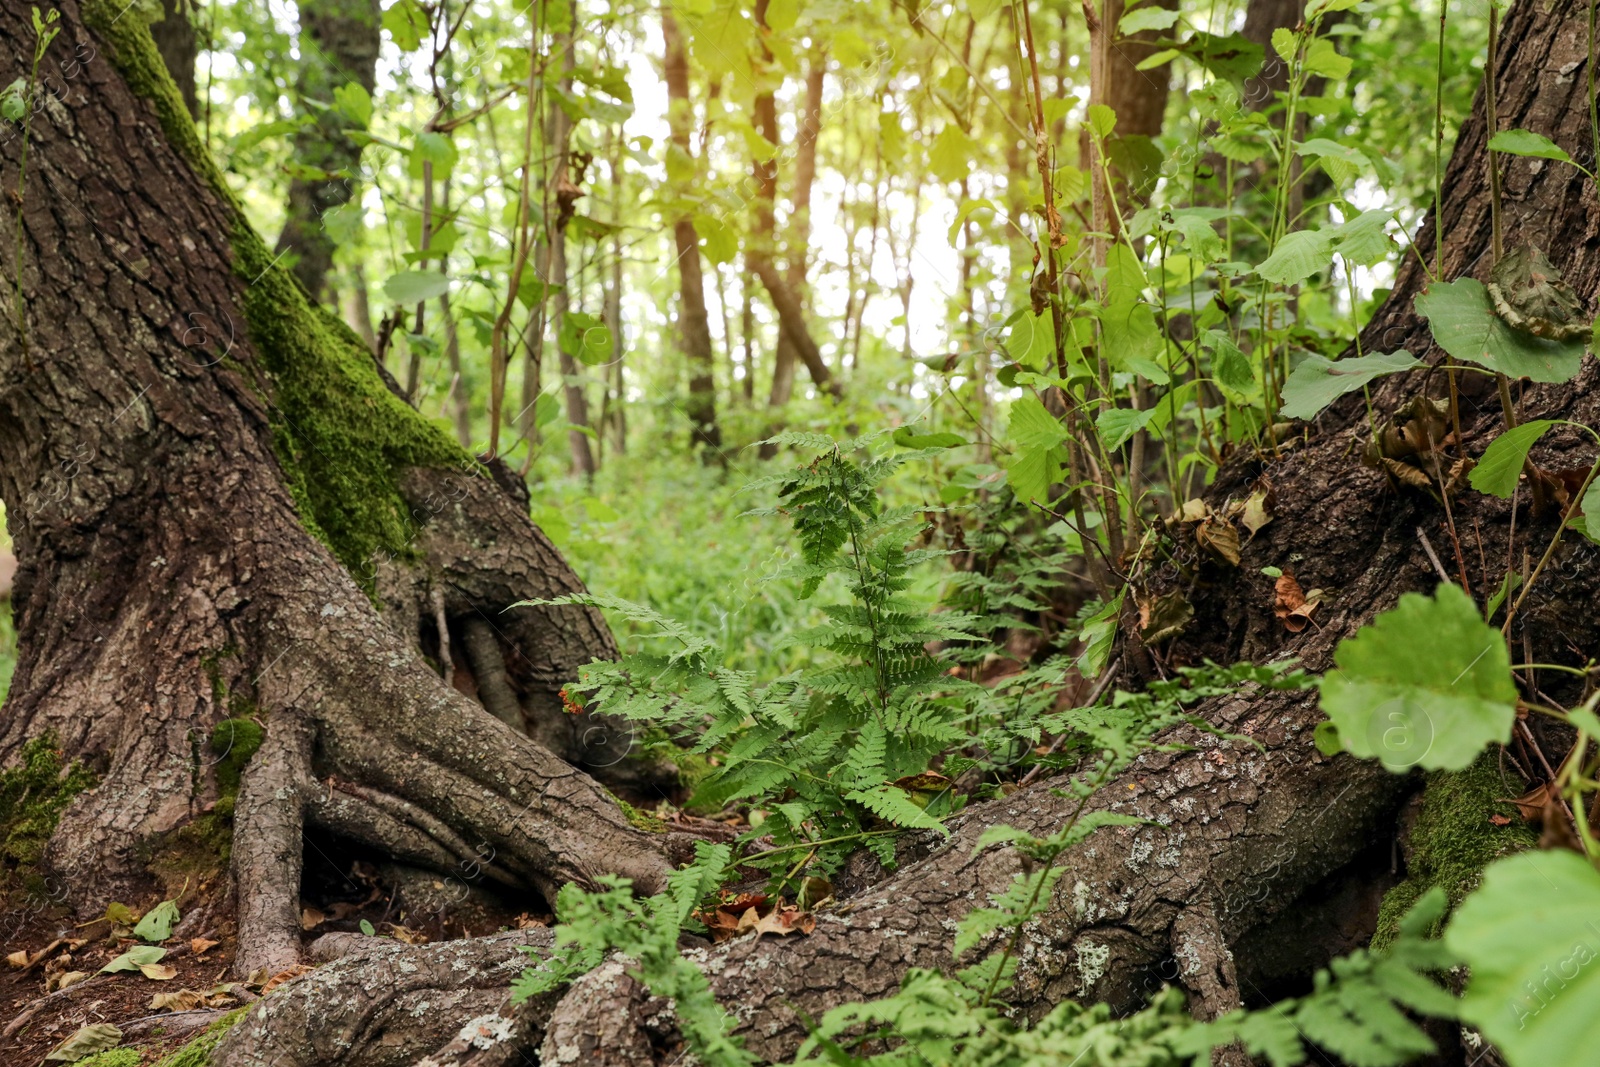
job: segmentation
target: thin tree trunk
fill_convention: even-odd
[[[786,285],[795,295],[804,313],[810,233],[810,204],[816,169],[817,142],[821,125],[821,107],[827,61],[825,52],[820,52],[811,58],[806,77],[806,88],[796,136],[796,157],[792,206],[786,250]],[[774,372],[768,406],[776,408],[786,405],[792,396],[795,372],[795,358],[800,352],[786,330],[781,332],[774,360]],[[765,110],[758,110],[758,120],[766,127],[760,131],[770,142],[779,143],[775,109],[769,96]],[[825,389],[826,383],[816,378],[815,369],[806,361],[814,382]]]
[[[302,66],[297,88],[300,106],[315,119],[294,140],[295,161],[332,175],[328,178],[291,178],[284,226],[278,239],[276,252],[294,257],[293,273],[313,299],[320,299],[336,245],[323,224],[324,216],[350,202],[354,193],[362,146],[344,133],[357,123],[340,111],[309,107],[307,100],[332,106],[334,89],[351,81],[370,93],[374,90],[376,62],[381,42],[381,14],[377,0],[321,0],[300,5]]]
[[[351,298],[344,310],[346,320],[366,344],[370,351],[377,352],[377,340],[372,321],[369,288],[363,264],[356,264],[351,270]]]
[[[712,462],[720,458],[721,435],[717,423],[713,344],[710,329],[698,235],[691,218],[684,214],[673,221],[673,233],[679,282],[679,337],[689,368],[687,411],[693,448],[702,451],[702,461]],[[681,34],[670,7],[663,7],[661,19],[665,45],[664,70],[667,87],[672,141],[686,157],[693,160],[691,134],[693,115],[689,84],[689,62]]]
[[[189,0],[162,0],[163,17],[150,25],[150,32],[167,70],[177,86],[191,117],[198,120],[199,112],[196,86],[195,65],[198,52],[196,31],[192,20],[193,14]]]

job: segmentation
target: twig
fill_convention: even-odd
[[[1442,564],[1426,534],[1422,526],[1418,525],[1415,530],[1419,537],[1427,555],[1440,579],[1448,584],[1450,580]]]

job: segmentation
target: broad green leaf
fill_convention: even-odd
[[[167,940],[171,935],[172,928],[180,918],[179,911],[174,901],[168,900],[158,904],[145,914],[133,930],[134,936],[146,941],[159,942]]]
[[[895,430],[892,436],[893,443],[902,447],[918,449],[958,447],[969,443],[967,440],[953,433],[945,432],[926,434],[917,434],[909,426],[902,426]]]
[[[1285,234],[1267,259],[1256,268],[1257,274],[1270,283],[1284,285],[1298,284],[1316,272],[1326,269],[1331,258],[1331,242],[1327,231],[1300,230]]]
[[[1124,35],[1131,35],[1147,30],[1157,30],[1168,29],[1178,21],[1180,16],[1178,11],[1152,6],[1148,6],[1126,13],[1119,21],[1119,30]]]
[[[1467,767],[1490,742],[1507,743],[1515,717],[1517,692],[1511,678],[1509,653],[1502,633],[1485,623],[1472,599],[1454,584],[1441,584],[1432,598],[1415,593],[1404,594],[1395,608],[1383,613],[1337,646],[1334,669],[1321,682],[1321,708],[1336,725],[1345,750],[1361,758],[1377,758],[1392,772],[1414,768],[1458,770]]]
[[[701,248],[708,261],[715,265],[722,265],[733,261],[739,253],[739,239],[735,230],[719,217],[707,214],[696,214],[693,219],[694,228],[701,239]]]
[[[613,335],[598,316],[569,311],[563,317],[558,338],[560,349],[586,365],[593,366],[607,362],[612,358]]]
[[[1138,63],[1134,69],[1138,71],[1147,71],[1163,66],[1179,56],[1184,54],[1181,50],[1169,48],[1155,52]]]
[[[1591,541],[1600,543],[1600,478],[1595,478],[1583,495],[1580,506],[1584,519],[1584,532]]]
[[[424,176],[423,163],[432,164],[432,175],[435,182],[441,182],[449,177],[459,157],[458,151],[447,135],[425,131],[417,134],[408,158],[408,172],[412,178],[421,180]]]
[[[1333,361],[1314,354],[1306,356],[1294,369],[1283,388],[1281,414],[1290,418],[1309,419],[1314,417],[1340,396],[1359,389],[1380,376],[1409,370],[1422,365],[1422,361],[1402,350],[1394,353],[1377,353],[1363,357]]]
[[[1334,250],[1349,262],[1364,266],[1373,266],[1386,260],[1395,246],[1385,229],[1394,216],[1393,211],[1382,209],[1371,209],[1349,219],[1331,231]]]
[[[1304,157],[1319,159],[1333,158],[1365,168],[1371,165],[1369,157],[1359,150],[1329,139],[1320,137],[1310,139],[1296,145],[1296,153]]]
[[[991,220],[996,212],[995,203],[986,198],[963,200],[955,218],[948,230],[947,236],[952,247],[957,247],[957,238],[967,220],[979,212],[986,212]]]
[[[1036,315],[1027,310],[1009,327],[1004,344],[1006,352],[1014,362],[1036,369],[1050,367],[1053,363],[1055,351],[1055,338],[1053,320],[1048,312]]]
[[[1033,395],[1026,395],[1011,404],[1008,435],[1017,448],[1008,467],[1008,480],[1018,500],[1045,499],[1049,486],[1059,474],[1060,464],[1054,457],[1055,451],[1069,436],[1065,427]]]
[[[333,90],[334,105],[354,124],[365,129],[370,123],[373,110],[373,103],[370,95],[366,89],[355,81],[348,81]]]
[[[437,271],[427,270],[410,270],[393,275],[384,282],[383,288],[386,295],[397,304],[408,305],[436,298],[448,291],[449,283],[445,275]]]
[[[129,972],[138,970],[144,966],[159,963],[166,955],[166,949],[153,945],[137,945],[117,957],[101,968],[101,973]]]
[[[1220,384],[1237,391],[1250,390],[1255,384],[1254,372],[1248,357],[1227,334],[1213,329],[1205,334],[1205,345],[1212,351],[1213,357],[1212,369],[1213,375]]]
[[[1104,446],[1109,450],[1118,448],[1130,439],[1149,422],[1155,409],[1137,410],[1126,408],[1108,408],[1100,412],[1096,419],[1096,426]]]
[[[714,80],[732,75],[736,84],[749,84],[751,79],[749,54],[754,38],[754,26],[745,14],[744,5],[734,0],[714,0],[694,23],[690,36],[690,48],[695,64]]]
[[[1304,69],[1311,74],[1321,75],[1335,81],[1342,81],[1348,77],[1353,65],[1352,59],[1339,53],[1331,41],[1325,38],[1319,38],[1312,42],[1306,53],[1304,64]]]
[[[953,122],[948,122],[939,133],[929,151],[929,168],[932,174],[942,182],[958,182],[967,176],[975,153],[975,146],[972,138]]]
[[[1485,287],[1475,279],[1465,278],[1449,283],[1434,283],[1415,299],[1416,310],[1428,319],[1434,339],[1449,354],[1502,373],[1513,379],[1525,377],[1537,382],[1558,383],[1572,379],[1580,369],[1585,346],[1582,341],[1549,341],[1509,327],[1494,311]]]
[[[1496,861],[1487,868],[1481,886],[1461,903],[1444,933],[1447,947],[1466,960],[1471,974],[1460,1006],[1463,1019],[1476,1026],[1502,1051],[1511,1067],[1553,1067],[1557,1065],[1592,1063],[1600,1041],[1600,923],[1600,875],[1582,856],[1558,849],[1525,853]]]
[[[1550,428],[1557,423],[1552,420],[1535,420],[1521,424],[1498,436],[1485,451],[1469,476],[1470,484],[1479,491],[1501,498],[1510,498],[1514,493],[1527,455],[1533,444]]]
[[[390,33],[398,49],[402,52],[411,52],[418,48],[424,35],[429,31],[429,18],[416,0],[398,0],[383,11],[382,28]]]
[[[800,0],[769,0],[765,15],[766,24],[774,33],[783,34],[788,33],[797,23],[800,11]]]
[[[1569,162],[1573,159],[1567,152],[1543,135],[1523,129],[1512,129],[1498,132],[1490,139],[1488,147],[1493,151],[1520,156],[1542,158]]]
[[[1109,136],[1115,128],[1117,120],[1116,112],[1106,105],[1098,104],[1091,104],[1088,109],[1088,120],[1091,130],[1099,137],[1103,139]]]
[[[1271,43],[1274,51],[1286,62],[1292,62],[1297,48],[1296,36],[1291,29],[1284,27],[1279,27],[1273,30],[1271,37]]]
[[[1107,255],[1105,283],[1106,287],[1106,301],[1108,305],[1131,304],[1140,300],[1149,283],[1142,264],[1130,249],[1123,243],[1117,243],[1111,248]]]

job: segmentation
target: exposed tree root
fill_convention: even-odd
[[[398,1067],[408,1065],[445,1044],[471,1019],[493,1028],[490,1018],[502,1018],[509,982],[531,962],[521,946],[549,948],[550,931],[537,928],[465,940],[415,947],[384,939],[332,934],[313,944],[311,956],[340,955],[337,959],[275,990],[223,1039],[212,1056],[211,1067]]]

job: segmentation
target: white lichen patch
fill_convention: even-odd
[[[1080,941],[1076,947],[1077,959],[1077,968],[1080,981],[1080,990],[1087,993],[1105,973],[1109,963],[1110,947],[1086,941]]]

